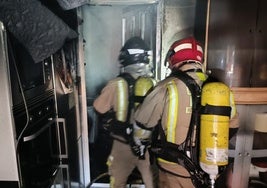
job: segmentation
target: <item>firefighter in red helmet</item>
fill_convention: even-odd
[[[134,169],[137,167],[141,175],[146,188],[154,188],[153,181],[152,170],[149,159],[148,153],[146,152],[142,159],[133,154],[130,145],[132,138],[132,122],[134,109],[136,108],[137,104],[141,103],[143,98],[154,86],[154,81],[152,78],[152,69],[150,57],[151,56],[151,52],[144,40],[139,37],[133,37],[126,41],[120,52],[119,59],[121,67],[121,74],[117,77],[109,81],[106,86],[102,89],[101,93],[95,100],[93,105],[95,109],[105,120],[106,128],[110,133],[113,138],[112,150],[108,158],[107,163],[109,169],[110,181],[110,186],[113,188],[125,188],[127,183],[128,178]]]
[[[207,78],[207,76],[203,70],[203,50],[201,44],[192,37],[188,37],[174,42],[171,46],[167,54],[166,60],[169,64],[169,68],[171,69],[171,74],[163,80],[157,83],[157,85],[149,95],[145,99],[136,111],[135,116],[134,130],[135,150],[136,155],[140,154],[148,141],[146,140],[152,140],[151,149],[153,149],[154,141],[154,133],[157,132],[156,137],[162,140],[161,144],[165,144],[157,157],[157,162],[159,169],[159,188],[184,188],[205,187],[205,182],[201,182],[201,178],[195,177],[202,174],[194,174],[197,170],[197,166],[193,166],[190,159],[197,157],[193,151],[196,139],[194,134],[194,130],[191,129],[191,125],[192,109],[194,105],[193,98],[193,94],[191,90],[188,86],[178,74],[183,75],[183,78],[190,78],[199,88]],[[173,148],[183,152],[175,153],[169,153],[166,148]],[[173,162],[172,158],[178,159],[177,162]],[[237,126],[237,123],[232,123],[233,127]],[[231,113],[235,113],[234,109]],[[192,165],[195,169],[191,169]],[[204,173],[202,177],[206,177]]]

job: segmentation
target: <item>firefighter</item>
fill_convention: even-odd
[[[156,127],[160,126],[163,134],[158,134],[161,138],[164,137],[168,143],[182,150],[185,146],[185,141],[188,135],[192,111],[192,94],[186,84],[182,80],[175,76],[176,72],[181,72],[185,73],[195,80],[195,81],[200,87],[207,78],[207,76],[203,70],[203,50],[199,42],[196,41],[194,37],[188,37],[174,42],[171,46],[167,55],[166,60],[169,64],[171,71],[171,75],[159,82],[152,92],[148,95],[136,111],[135,116],[134,131],[134,135],[136,154],[139,155],[146,146],[147,140],[152,140],[152,144],[153,146],[152,132],[154,133]],[[159,168],[159,188],[192,188],[196,186],[193,182],[191,174],[189,172],[188,168],[180,164],[162,158],[158,158],[157,161]],[[189,154],[185,153],[186,157],[193,158],[192,153]],[[238,125],[237,121],[233,122],[231,126],[235,127]],[[232,110],[233,116],[234,118],[235,110]],[[192,168],[190,172],[195,172]],[[208,187],[204,185],[199,187]]]
[[[110,187],[115,188],[125,188],[127,183],[128,178],[134,169],[137,167],[141,175],[146,188],[153,188],[153,182],[152,171],[149,159],[148,152],[146,152],[142,159],[139,157],[135,156],[131,150],[130,144],[132,139],[132,124],[134,108],[136,108],[138,104],[142,102],[139,95],[143,95],[143,98],[153,87],[154,81],[152,78],[153,73],[152,72],[151,59],[150,61],[151,52],[146,43],[139,37],[132,37],[127,41],[120,51],[119,60],[121,67],[121,72],[119,76],[109,81],[106,86],[102,89],[101,93],[93,103],[95,110],[104,116],[109,127],[107,128],[110,132],[113,138],[113,142],[111,152],[108,158],[107,163],[109,169],[110,181]],[[138,97],[138,101],[134,99]]]

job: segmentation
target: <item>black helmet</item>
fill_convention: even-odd
[[[121,47],[119,58],[118,58],[121,65],[123,66],[127,66],[133,64],[141,63],[145,63],[148,64],[150,60],[149,59],[150,53],[149,55],[150,50],[146,43],[145,44],[144,40],[139,37],[133,37],[126,41],[126,42],[122,48]]]

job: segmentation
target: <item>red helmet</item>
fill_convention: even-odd
[[[167,59],[166,59],[169,63],[170,67],[172,67],[177,64],[180,64],[185,63],[191,61],[197,62],[199,63],[203,63],[203,50],[200,43],[197,41],[196,41],[194,37],[189,37],[174,42],[171,46],[167,55]]]

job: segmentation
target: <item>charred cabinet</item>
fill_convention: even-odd
[[[77,100],[77,92],[75,86],[75,81],[73,76],[74,62],[77,51],[75,49],[76,42],[72,42],[68,43],[65,46],[52,56],[54,64],[55,78],[55,85],[56,115],[56,121],[58,129],[59,135],[59,140],[60,144],[59,146],[61,151],[60,156],[60,172],[57,178],[56,182],[63,187],[69,187],[74,186],[78,187],[83,184],[80,177],[82,176],[80,171],[79,162],[79,148],[80,144],[79,139],[81,138],[80,133],[81,135],[77,114],[78,109]]]
[[[1,108],[0,119],[4,121],[1,125],[1,136],[0,148],[3,153],[1,160],[0,187],[40,188],[57,187],[68,188],[85,186],[84,170],[85,166],[83,156],[87,156],[85,151],[88,147],[86,140],[81,136],[80,107],[78,89],[79,85],[77,68],[80,61],[77,15],[76,9],[65,11],[58,5],[57,1],[39,1],[4,2],[0,3],[1,10],[0,17],[1,22],[0,45],[1,85],[2,89],[0,104],[6,108]],[[20,28],[15,24],[20,22]],[[85,146],[83,151],[83,142]]]

